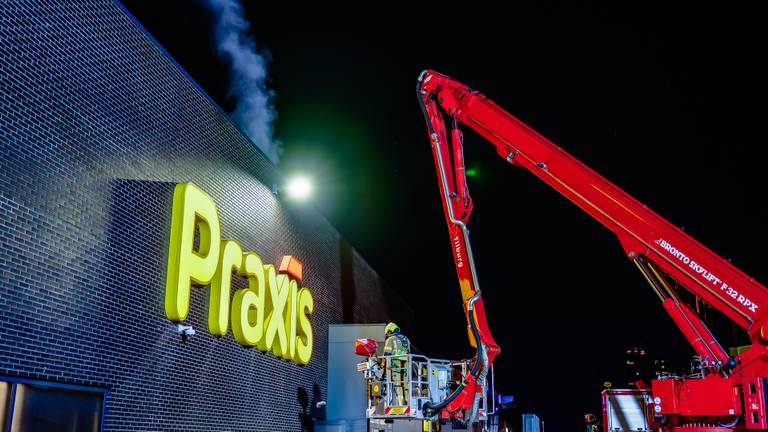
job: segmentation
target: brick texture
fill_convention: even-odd
[[[325,397],[327,388],[327,328],[329,323],[399,321],[407,331],[413,322],[412,313],[334,228],[315,210],[281,201],[269,189],[282,178],[278,171],[120,5],[107,0],[47,1],[3,0],[0,4],[0,375],[108,388],[104,430],[289,431],[306,429],[310,403]],[[198,332],[184,344],[162,309],[173,189],[177,182],[193,181],[212,196],[218,207],[224,237],[238,239],[245,249],[257,252],[267,262],[276,263],[283,254],[295,255],[304,263],[304,285],[312,290],[316,308],[311,320],[315,338],[313,359],[308,366],[299,366],[238,345],[230,334],[218,339],[207,333],[207,288],[193,288],[190,315],[186,322]],[[239,279],[232,290],[246,286]]]

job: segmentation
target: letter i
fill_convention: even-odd
[[[289,288],[290,290],[287,301],[287,310],[285,314],[285,326],[288,342],[288,352],[283,355],[286,359],[291,359],[294,357],[296,349],[296,326],[298,318],[297,309],[297,296],[298,288],[296,280],[290,280]]]

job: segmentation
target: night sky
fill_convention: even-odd
[[[764,158],[766,103],[766,28],[757,11],[652,6],[644,2],[576,2],[559,5],[529,2],[507,4],[509,11],[475,10],[472,4],[443,17],[431,16],[436,4],[365,16],[304,16],[267,14],[249,2],[245,5],[254,40],[270,57],[269,74],[278,116],[274,132],[286,150],[278,166],[286,173],[309,172],[318,184],[314,204],[410,304],[418,317],[411,341],[432,358],[461,358],[471,355],[425,124],[415,96],[415,81],[421,69],[432,68],[475,88],[557,144],[759,281],[768,282]],[[469,225],[490,327],[503,352],[495,361],[497,390],[516,396],[521,406],[539,414],[550,431],[580,430],[584,412],[599,412],[603,381],[624,384],[624,350],[630,346],[644,346],[653,358],[664,358],[679,372],[686,372],[693,353],[635,267],[627,260],[613,234],[523,169],[512,167],[496,156],[494,147],[466,128],[466,165],[479,173],[469,183],[476,207]],[[177,0],[165,2],[126,0],[123,4],[226,112],[234,108],[227,96],[227,67],[215,55],[209,15],[201,3]],[[706,314],[723,346],[748,343],[745,333],[711,310]]]

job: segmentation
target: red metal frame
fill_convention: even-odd
[[[482,346],[487,347],[488,361],[492,362],[499,349],[489,331],[481,300],[473,312],[465,305],[479,290],[471,259],[471,249],[464,229],[472,210],[472,202],[466,183],[463,158],[463,140],[459,125],[466,125],[495,145],[498,154],[512,164],[528,170],[616,234],[628,258],[636,263],[662,300],[664,307],[709,368],[700,379],[729,379],[737,390],[756,383],[762,388],[768,373],[768,292],[766,288],[647,207],[505,111],[479,92],[444,75],[427,69],[419,76],[417,91],[426,119],[457,271],[468,320],[476,319]],[[730,359],[703,322],[677,295],[667,283],[669,279],[703,299],[747,331],[752,341],[752,347],[737,358]],[[764,395],[748,400],[760,405],[754,410],[757,419],[740,420],[736,428],[767,429]],[[681,416],[670,421],[669,425],[712,422],[705,416]],[[701,391],[721,391],[722,381],[711,385],[695,384]],[[707,412],[706,398],[699,398],[699,405],[694,412]],[[446,116],[452,123],[449,146],[445,120]],[[470,340],[475,347],[475,339],[470,334]]]

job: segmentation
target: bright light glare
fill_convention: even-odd
[[[311,194],[312,190],[312,185],[309,179],[303,176],[299,176],[294,178],[289,181],[286,187],[286,190],[289,196],[296,199],[305,199]]]

